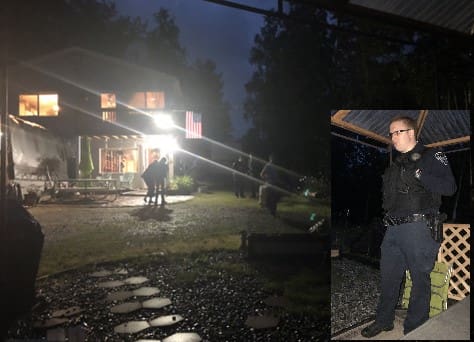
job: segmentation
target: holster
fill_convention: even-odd
[[[428,221],[428,225],[431,231],[432,238],[437,242],[441,243],[443,240],[443,222],[445,222],[448,216],[444,213],[440,213],[436,215],[432,215],[430,219]]]

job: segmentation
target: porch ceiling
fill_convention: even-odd
[[[468,110],[339,110],[331,115],[331,124],[343,129],[343,136],[348,137],[350,132],[372,139],[384,145],[388,148],[391,144],[388,134],[389,128],[389,123],[392,118],[399,115],[409,116],[417,120],[418,132],[418,138],[421,143],[429,147],[441,147],[458,144],[468,144],[470,141],[470,118]]]

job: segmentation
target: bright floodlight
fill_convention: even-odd
[[[174,125],[171,115],[167,114],[158,114],[152,118],[154,118],[154,121],[157,127],[163,129],[171,129]]]
[[[169,135],[147,135],[144,140],[145,144],[147,148],[158,148],[163,155],[173,152],[179,149],[179,145],[174,137]]]

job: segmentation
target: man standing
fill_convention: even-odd
[[[157,169],[156,172],[156,182],[155,201],[155,205],[157,205],[158,199],[158,189],[160,189],[161,200],[161,204],[159,204],[163,207],[166,203],[165,199],[166,191],[166,180],[168,173],[168,165],[166,157],[162,157],[158,163]]]
[[[276,188],[279,183],[279,179],[277,170],[274,164],[274,156],[270,154],[268,163],[265,165],[260,174],[260,176],[267,184],[262,188],[262,192],[266,190],[266,196],[261,196],[265,198],[261,199],[263,205],[269,210],[271,215],[275,217],[276,215],[277,205],[280,198],[280,193]]]
[[[455,181],[447,159],[443,152],[426,148],[416,141],[416,122],[412,118],[399,116],[391,120],[389,127],[389,134],[395,148],[400,154],[383,175],[383,207],[385,211],[384,223],[387,228],[381,247],[380,269],[381,273],[381,290],[375,322],[362,330],[361,335],[368,338],[375,336],[383,331],[391,331],[394,326],[395,308],[398,302],[400,286],[407,268],[410,272],[413,284],[406,318],[404,322],[404,334],[408,333],[428,320],[431,295],[430,275],[442,240],[434,237],[437,228],[434,223],[438,221],[442,195],[449,196],[456,191]]]
[[[244,198],[244,178],[243,174],[245,174],[246,170],[245,164],[244,164],[242,156],[239,156],[237,160],[233,162],[232,167],[235,171],[234,173],[233,171],[234,190],[235,196],[238,198]]]

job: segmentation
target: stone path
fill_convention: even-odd
[[[101,288],[105,288],[113,290],[106,295],[106,301],[111,302],[110,312],[117,315],[130,313],[137,310],[156,309],[160,309],[173,303],[169,298],[153,297],[154,295],[159,293],[159,289],[155,287],[141,287],[131,291],[113,291],[125,285],[140,285],[149,281],[149,279],[143,276],[137,276],[131,277],[121,280],[114,280],[100,281],[102,278],[126,275],[128,271],[124,269],[116,270],[108,270],[105,269],[89,274],[90,277],[97,279],[96,287]],[[184,319],[181,315],[174,314],[172,315],[162,315],[149,320],[131,321],[126,321],[114,327],[114,333],[121,334],[132,335],[146,329],[176,325]],[[38,328],[52,328],[71,321],[76,316],[83,311],[80,307],[74,306],[67,308],[54,311],[51,315],[52,318],[41,322],[35,322],[34,326]],[[171,334],[162,341],[197,342],[202,340],[200,336],[194,332],[182,332]],[[47,330],[48,340],[65,340],[66,336],[66,330],[56,328]],[[121,302],[130,297],[150,297],[152,298],[140,302],[136,301],[132,302]],[[140,340],[143,341],[156,341],[154,340]]]

